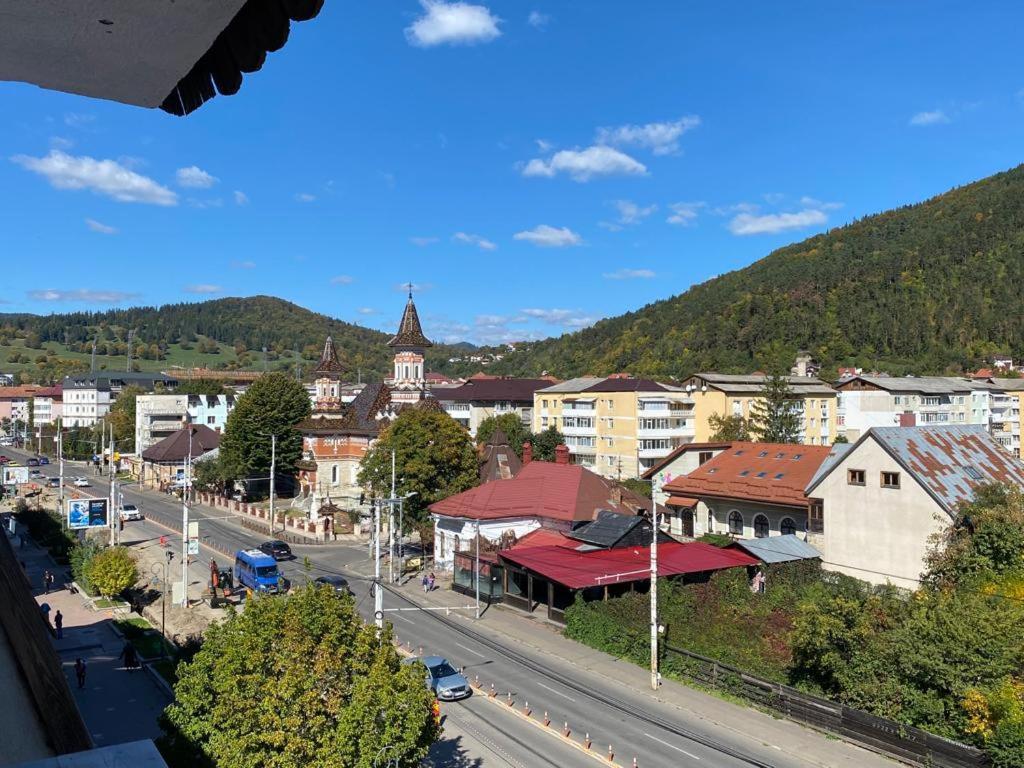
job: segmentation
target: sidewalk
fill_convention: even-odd
[[[614,687],[626,686],[633,695],[655,701],[766,744],[781,745],[781,749],[797,758],[829,768],[891,768],[895,764],[892,760],[842,740],[748,706],[739,705],[665,677],[658,693],[651,692],[649,670],[563,637],[560,627],[545,620],[499,605],[493,605],[485,609],[480,621],[475,621],[466,611],[452,611],[450,619],[464,621],[475,631],[514,647],[525,646],[546,656],[545,662],[553,667],[564,669],[585,685],[587,677],[603,678],[603,682]],[[392,585],[408,599],[419,605],[435,607],[464,606],[473,600],[451,590],[449,581],[440,582],[433,592],[424,594],[418,577],[414,576],[401,585]]]
[[[24,548],[16,550],[16,555],[25,565],[36,601],[50,605],[50,624],[58,609],[63,615],[63,639],[52,638],[52,642],[62,661],[66,678],[96,746],[104,746],[157,737],[161,734],[157,719],[171,700],[144,670],[128,672],[119,658],[124,642],[113,632],[110,611],[94,611],[81,595],[69,593],[62,585],[71,578],[66,568],[54,564],[47,551],[38,547],[26,537]],[[79,690],[74,670],[75,659],[84,658],[87,665],[86,687]],[[55,589],[48,594],[43,593],[42,576],[46,568],[55,574]]]

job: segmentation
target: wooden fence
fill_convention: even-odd
[[[939,768],[980,768],[988,764],[985,753],[979,749],[932,734],[917,728],[883,718],[819,697],[798,690],[786,685],[756,677],[736,668],[680,648],[665,645],[662,669],[690,678],[711,688],[726,691],[781,714],[790,719],[818,729],[839,735],[848,740],[911,764]]]

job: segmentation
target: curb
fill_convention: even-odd
[[[497,696],[492,683],[490,693],[485,693],[479,680],[470,683],[476,698],[482,698],[496,706],[502,711],[509,713],[554,738],[610,768],[628,768],[614,760],[611,744],[607,754],[602,754],[599,750],[591,749],[592,742],[586,733],[583,742],[573,739],[567,723],[563,729],[552,728],[550,719],[546,710],[542,721],[531,716],[533,711],[526,702],[523,708],[516,707],[510,691],[504,699]],[[399,654],[408,658],[416,655],[410,648],[405,647],[396,639],[395,647]],[[631,767],[637,768],[638,763],[634,760]]]

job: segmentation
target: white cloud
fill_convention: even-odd
[[[183,168],[179,168],[176,172],[176,181],[178,185],[185,188],[208,189],[215,185],[220,179],[194,165]]]
[[[638,223],[643,219],[649,216],[657,210],[657,205],[643,206],[643,207],[629,200],[616,200],[614,204],[619,214],[618,223],[625,225],[630,225]]]
[[[349,275],[338,275],[330,278],[330,283],[334,285],[348,285],[354,283],[354,278]]]
[[[536,28],[541,28],[547,25],[550,20],[550,16],[542,13],[536,10],[530,12],[527,20],[530,25]]]
[[[185,287],[186,292],[194,294],[208,295],[222,292],[222,286],[211,284],[193,284]]]
[[[552,142],[544,139],[536,139],[535,142],[538,148],[541,153],[546,153],[551,150],[553,146]]]
[[[252,269],[256,267],[256,262],[249,260],[244,260],[240,261],[236,260],[231,262],[231,266],[235,268],[246,269]]]
[[[217,198],[202,200],[194,198],[187,198],[187,202],[189,206],[199,209],[218,208],[223,207],[223,199]]]
[[[909,123],[912,126],[922,127],[950,123],[950,117],[941,109],[918,112],[910,118]]]
[[[688,226],[694,222],[698,216],[700,209],[704,207],[706,203],[698,201],[699,202],[679,202],[670,204],[669,207],[672,212],[666,220],[669,223],[681,226]]]
[[[86,218],[85,223],[91,231],[103,234],[110,235],[116,234],[118,231],[115,227],[104,224],[92,218]]]
[[[247,205],[250,201],[248,196],[243,192],[236,189],[233,193],[234,202],[240,206]]]
[[[527,163],[521,172],[526,177],[553,177],[559,173],[567,173],[574,181],[585,182],[596,176],[627,175],[644,175],[648,171],[643,164],[626,154],[609,146],[595,145],[582,150],[563,150],[556,153],[549,159],[534,158]]]
[[[794,213],[755,214],[751,213],[741,213],[735,216],[729,223],[728,227],[733,234],[742,236],[760,234],[772,234],[790,230],[822,225],[827,223],[827,216],[824,211],[816,209],[805,209]]]
[[[843,207],[843,203],[839,202],[824,202],[808,196],[804,196],[800,198],[800,205],[806,208],[812,208],[825,211],[832,210],[837,210]]]
[[[404,30],[409,44],[420,47],[430,47],[443,44],[466,45],[489,42],[501,35],[498,25],[501,20],[490,12],[487,7],[463,2],[445,2],[441,0],[420,0],[425,13]]]
[[[496,249],[497,245],[491,241],[484,238],[478,235],[464,232],[457,232],[452,236],[452,240],[476,246],[483,250],[492,251]]]
[[[514,235],[514,239],[526,241],[541,247],[557,247],[576,246],[582,244],[582,237],[567,227],[558,228],[543,224],[537,226],[532,229],[519,232]]]
[[[439,238],[431,236],[415,236],[409,238],[411,243],[420,247],[424,247],[438,242]]]
[[[140,294],[115,290],[74,289],[70,290],[46,289],[29,291],[27,295],[30,299],[38,301],[57,302],[117,303],[135,298]]]
[[[49,141],[51,147],[56,149],[67,150],[74,146],[74,141],[61,136],[52,136]]]
[[[301,193],[295,193],[295,199],[300,202],[307,203],[313,202],[317,199],[315,195],[308,193],[303,192]]]
[[[609,273],[604,273],[603,277],[607,279],[619,280],[634,279],[650,279],[656,277],[656,273],[652,270],[648,269],[630,269],[625,268]]]
[[[376,309],[369,307],[361,307],[357,309],[358,313],[362,315],[372,315],[377,313]]]
[[[86,113],[66,113],[64,116],[64,120],[65,124],[71,127],[79,128],[90,125],[96,121],[95,115]]]
[[[112,159],[99,160],[86,156],[73,156],[58,150],[52,150],[44,157],[17,155],[11,158],[13,162],[34,173],[44,176],[56,189],[75,190],[87,189],[121,202],[133,202],[165,206],[173,206],[178,204],[177,194],[150,178],[132,171]]]
[[[597,318],[583,314],[577,310],[554,308],[550,309],[534,308],[522,309],[523,315],[551,325],[575,329],[586,327],[596,322]]]
[[[673,154],[679,150],[678,140],[685,133],[700,125],[700,118],[695,115],[681,117],[674,121],[651,123],[643,125],[625,125],[617,127],[598,128],[597,139],[598,144],[631,145],[651,149],[655,155]]]
[[[434,284],[428,283],[412,283],[406,282],[404,283],[399,283],[394,285],[394,290],[403,293],[408,293],[410,290],[415,293],[421,293],[432,289]]]

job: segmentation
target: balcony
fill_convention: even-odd
[[[695,436],[694,425],[685,423],[666,428],[656,428],[650,429],[638,428],[637,435],[639,439],[669,439],[691,437]]]
[[[640,459],[661,459],[666,457],[675,448],[671,447],[666,447],[662,448],[641,448],[637,451]]]
[[[567,402],[563,404],[562,412],[562,416],[592,416],[595,412],[594,401],[586,402],[578,402]]]
[[[566,436],[596,436],[596,427],[592,425],[590,426],[565,426],[563,425],[560,431]]]

